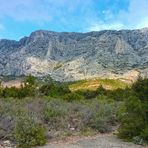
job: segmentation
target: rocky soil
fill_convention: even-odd
[[[40,146],[35,148],[148,148],[148,146],[137,145],[133,143],[128,142],[124,142],[116,137],[115,135],[111,134],[103,134],[99,135],[91,137],[70,137],[61,141],[53,141],[46,144],[45,146]],[[3,141],[5,142],[0,142],[0,148],[16,148],[16,146],[8,141]]]
[[[121,141],[123,140],[117,139],[117,137],[111,134],[108,135],[106,134],[102,135],[100,135],[93,137],[85,138],[74,140],[63,142],[65,141],[61,142],[59,142],[55,143],[57,142],[50,143],[45,146],[39,147],[37,148],[147,148],[147,146],[136,145],[132,143],[126,142]]]

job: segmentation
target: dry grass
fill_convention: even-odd
[[[75,82],[73,84],[69,85],[69,87],[71,91],[84,90],[95,90],[100,86],[102,85],[105,89],[112,90],[119,88],[126,88],[124,87],[128,86],[128,84],[121,81],[117,79],[92,79],[88,80],[84,80]]]
[[[11,88],[12,87],[20,88],[22,82],[20,81],[22,80],[13,80],[6,82],[2,82],[2,86],[5,87]]]

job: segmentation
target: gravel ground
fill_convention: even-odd
[[[117,138],[115,137],[117,136],[111,135],[98,135],[98,136],[91,138],[83,138],[76,141],[69,142],[65,141],[67,142],[62,141],[64,142],[56,142],[56,143],[54,142],[50,143],[45,146],[39,147],[37,148],[148,148],[148,147],[140,146],[141,145],[136,145],[132,143],[127,142],[123,142],[123,141]]]

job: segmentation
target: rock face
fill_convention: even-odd
[[[101,77],[106,77],[115,78],[122,77],[131,71],[137,71],[144,76],[148,76],[148,29],[140,29],[138,30],[122,30],[118,31],[112,30],[106,30],[97,32],[79,33],[73,33],[63,32],[61,33],[41,30],[33,32],[29,37],[25,37],[18,41],[7,40],[5,39],[0,40],[0,75],[17,75],[15,76],[31,74],[37,76],[41,76],[50,75],[53,79],[61,81],[70,81],[88,78]]]

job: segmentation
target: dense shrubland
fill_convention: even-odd
[[[121,108],[122,111],[119,114],[119,120],[121,124],[120,128],[119,129],[119,137],[123,138],[127,140],[134,140],[134,142],[141,144],[145,141],[148,141],[148,79],[143,79],[139,78],[137,82],[132,85],[131,89],[129,89],[127,94],[129,96],[124,99],[124,104]]]
[[[60,83],[52,81],[40,81],[30,75],[24,79],[21,87],[17,88],[13,87],[9,88],[8,87],[4,88],[0,85],[0,139],[2,140],[7,139],[12,141],[21,147],[27,148],[38,145],[42,145],[46,143],[47,139],[56,138],[63,138],[67,136],[74,135],[88,135],[95,134],[99,132],[104,133],[113,131],[114,127],[120,124],[118,131],[118,136],[123,139],[141,144],[148,141],[148,79],[143,79],[139,78],[133,85],[124,89],[119,88],[112,90],[106,90],[101,86],[94,90],[82,90],[70,91],[68,83]]]

